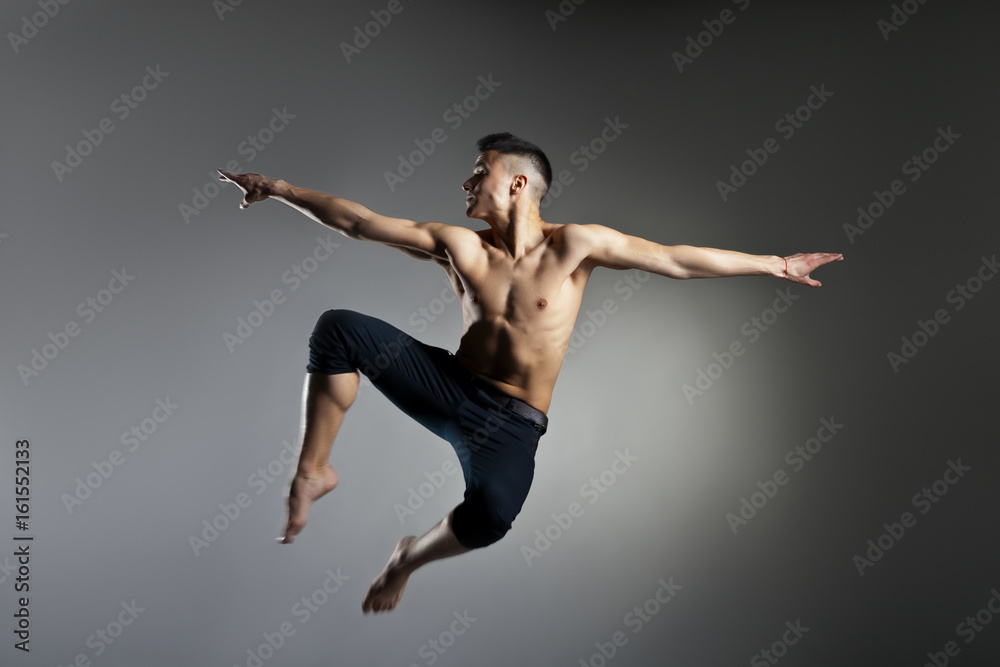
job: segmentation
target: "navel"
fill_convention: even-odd
[[[547,306],[547,302],[545,298],[540,298],[537,303],[538,308],[541,309],[545,308]]]

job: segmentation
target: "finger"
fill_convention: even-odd
[[[835,253],[824,253],[817,256],[811,263],[814,268],[842,259],[842,255]]]
[[[225,176],[220,176],[220,180],[231,182],[241,189],[246,194],[249,190],[249,186],[246,175],[240,175],[222,171],[224,170],[218,170]]]

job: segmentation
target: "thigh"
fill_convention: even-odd
[[[535,464],[534,457],[540,434],[532,424],[519,416],[500,407],[497,403],[480,392],[473,393],[459,407],[456,423],[456,428],[459,434],[452,442],[462,466],[467,488],[472,489],[487,487],[494,490],[501,490],[513,507],[516,514],[527,495],[532,482]]]
[[[310,372],[343,372],[356,369],[368,377],[372,384],[396,406],[436,434],[450,441],[454,435],[453,425],[457,408],[467,397],[466,383],[455,367],[458,363],[448,350],[425,344],[382,320],[350,310],[330,310],[321,316],[310,339]]]

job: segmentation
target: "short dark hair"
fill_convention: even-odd
[[[540,193],[539,200],[546,195],[551,184],[552,178],[552,172],[550,164],[545,154],[539,147],[508,132],[490,134],[478,140],[477,145],[480,152],[495,151],[502,155],[514,155],[526,158],[542,177],[544,182],[544,190]]]

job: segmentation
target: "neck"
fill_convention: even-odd
[[[513,210],[509,215],[502,218],[495,218],[487,220],[493,232],[494,245],[499,249],[504,251],[515,259],[522,257],[533,249],[545,239],[542,230],[543,222],[537,209],[526,211]]]

